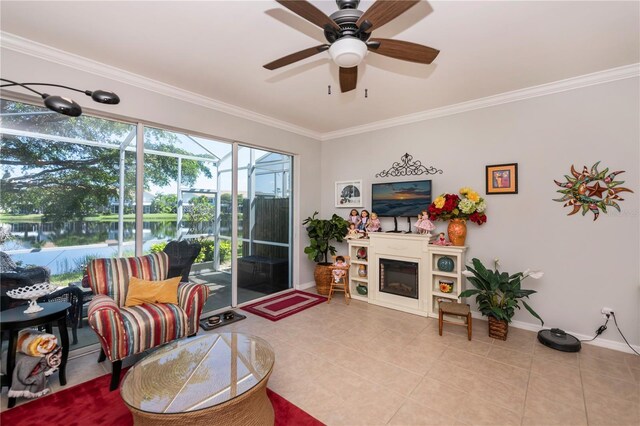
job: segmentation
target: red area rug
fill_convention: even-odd
[[[0,425],[23,426],[42,425],[53,426],[70,426],[107,425],[128,426],[133,425],[132,415],[122,400],[119,390],[109,392],[110,374],[95,379],[20,405],[12,409],[3,411],[0,415]],[[274,408],[276,426],[298,425],[307,426],[318,426],[324,424],[271,390],[267,389],[268,396]]]
[[[243,310],[273,321],[277,321],[314,306],[327,301],[326,297],[296,290],[295,291],[273,297],[241,308]]]

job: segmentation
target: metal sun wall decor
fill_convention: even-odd
[[[401,158],[400,162],[394,162],[390,168],[375,175],[376,178],[381,177],[391,177],[406,176],[426,174],[442,174],[443,171],[432,166],[428,167],[424,166],[419,160],[413,161],[413,156],[407,153],[405,153]]]
[[[612,207],[619,211],[621,211],[618,201],[624,201],[618,194],[622,192],[633,192],[632,190],[619,186],[625,182],[613,180],[619,174],[624,173],[624,171],[617,171],[609,173],[609,167],[600,172],[597,170],[600,160],[592,166],[590,170],[584,165],[582,172],[578,173],[572,164],[570,169],[572,176],[565,175],[567,182],[553,181],[563,189],[556,191],[564,195],[558,199],[552,201],[565,202],[564,207],[570,206],[574,209],[567,215],[573,215],[582,209],[582,216],[586,215],[587,211],[591,211],[594,215],[594,221],[599,217],[600,211],[607,213],[607,206]],[[604,186],[599,185],[602,182]]]

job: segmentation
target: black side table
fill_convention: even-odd
[[[10,334],[7,356],[7,373],[2,382],[2,386],[7,386],[11,388],[15,364],[18,334],[21,329],[40,326],[44,325],[47,332],[52,333],[53,322],[57,322],[61,339],[62,357],[61,363],[59,369],[59,378],[61,387],[66,385],[66,365],[68,357],[69,347],[69,340],[66,322],[67,310],[72,304],[65,302],[47,302],[38,304],[45,309],[39,312],[30,314],[23,313],[27,306],[21,306],[4,311],[0,315],[1,330],[8,330]],[[16,398],[9,398],[7,407],[12,408],[15,404]]]

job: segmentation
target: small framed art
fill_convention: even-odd
[[[335,207],[353,208],[354,207],[362,207],[363,205],[362,180],[355,180],[353,181],[341,181],[335,183]]]
[[[486,194],[518,194],[518,185],[517,178],[518,166],[516,162],[508,164],[490,165],[486,166]]]

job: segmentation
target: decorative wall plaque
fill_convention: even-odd
[[[428,167],[424,166],[419,160],[413,161],[413,156],[407,153],[405,153],[399,162],[394,162],[390,168],[375,175],[376,178],[383,177],[396,177],[427,174],[442,174],[443,171],[432,166]]]

